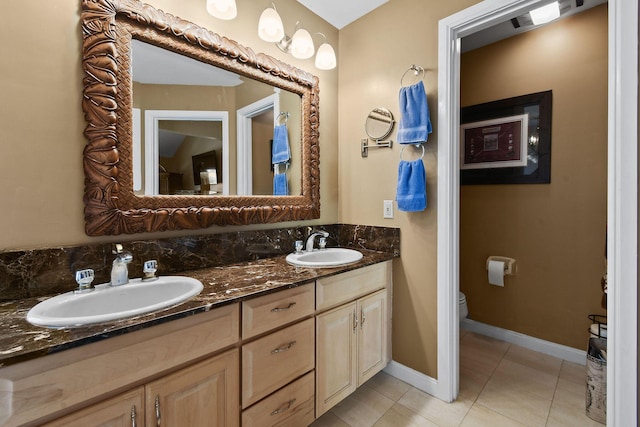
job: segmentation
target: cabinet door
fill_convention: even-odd
[[[387,353],[387,336],[388,330],[387,307],[387,291],[384,290],[363,298],[358,301],[358,309],[360,320],[358,339],[358,387],[385,367],[388,362]]]
[[[43,427],[130,427],[141,426],[144,419],[144,389],[141,387],[136,389],[109,399],[103,402],[95,404],[64,417],[43,425]]]
[[[235,349],[181,370],[150,383],[145,386],[146,401],[146,427],[167,426],[225,426],[230,427],[239,425],[239,351]]]
[[[353,302],[316,316],[316,417],[318,417],[351,393],[356,390],[357,380],[356,364],[357,360],[357,335],[358,325],[357,304]]]

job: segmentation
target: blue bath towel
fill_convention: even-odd
[[[406,87],[401,87],[399,95],[400,117],[397,139],[400,144],[412,144],[426,142],[430,133],[432,132],[432,128],[426,94],[423,82],[421,81],[413,85]]]
[[[286,124],[275,126],[274,133],[272,149],[272,164],[284,163],[289,161],[291,156],[288,138],[288,132]]]
[[[400,160],[398,170],[398,179],[396,199],[399,210],[409,212],[421,211],[426,209],[427,202],[426,187],[426,174],[424,165],[421,159],[411,161]]]
[[[277,173],[274,175],[273,186],[273,195],[284,196],[288,195],[288,190],[287,173]]]

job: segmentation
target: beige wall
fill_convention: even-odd
[[[394,261],[393,330],[393,360],[435,378],[437,374],[436,232],[437,144],[437,79],[438,21],[477,2],[473,0],[425,1],[409,0],[392,0],[340,31],[339,77],[339,159],[339,205],[341,222],[397,227],[401,228],[401,259]],[[398,95],[401,77],[411,64],[419,64],[427,69],[425,81],[434,132],[430,137],[424,161],[427,173],[428,206],[425,212],[410,213],[395,211],[395,219],[383,219],[383,200],[395,198],[398,165],[401,147],[397,144],[391,149],[370,150],[367,159],[360,156],[360,139],[366,137],[364,129],[365,118],[371,109],[380,106],[389,108],[398,121]],[[410,147],[402,157],[409,159]],[[395,140],[397,127],[390,137]]]
[[[471,185],[461,187],[460,237],[460,289],[466,294],[471,319],[583,350],[588,340],[588,313],[605,313],[600,304],[602,295],[600,281],[604,267],[606,219],[607,152],[607,6],[603,5],[534,31],[464,54],[461,61],[461,102],[464,106],[546,90],[553,90],[551,183],[532,185]],[[491,255],[500,255],[516,258],[518,265],[517,275],[505,277],[505,288],[488,285],[485,261]]]
[[[84,178],[82,166],[82,151],[86,142],[83,133],[85,124],[81,108],[82,90],[80,0],[57,2],[35,1],[8,3],[4,9],[5,23],[0,28],[0,44],[3,57],[12,59],[0,61],[0,89],[3,99],[0,115],[2,134],[0,157],[5,161],[0,173],[0,196],[4,207],[0,216],[0,250],[25,249],[64,246],[79,244],[235,231],[239,230],[296,225],[301,223],[272,224],[267,226],[233,227],[215,227],[205,230],[94,238],[84,234],[83,204]],[[264,52],[320,77],[321,219],[303,224],[332,223],[337,221],[337,168],[338,162],[336,144],[338,133],[337,82],[338,70],[320,71],[315,68],[312,59],[298,60],[279,51],[275,45],[260,40],[257,35],[257,25],[260,14],[267,4],[250,0],[238,0],[238,18],[232,21],[221,21],[206,14],[204,0],[147,0],[148,4],[229,37],[259,52]],[[278,9],[289,33],[299,19],[311,32],[323,32],[337,50],[338,46],[338,31],[293,0],[278,1]]]

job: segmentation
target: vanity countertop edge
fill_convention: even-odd
[[[331,268],[312,268],[296,267],[288,264],[283,256],[183,272],[176,274],[199,279],[205,287],[200,294],[181,304],[165,309],[134,317],[111,322],[72,328],[54,329],[35,326],[26,321],[26,314],[34,305],[47,298],[34,298],[4,302],[0,302],[0,328],[3,332],[0,338],[0,368],[87,344],[200,313],[209,311],[214,308],[312,282],[319,278],[326,277],[394,259],[399,256],[391,253],[367,250],[361,250],[364,256],[362,260],[353,264]]]

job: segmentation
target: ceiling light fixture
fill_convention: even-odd
[[[230,20],[234,19],[237,15],[237,9],[235,0],[207,0],[206,5],[207,12],[211,15],[219,19],[226,20]]]
[[[539,25],[547,23],[556,19],[560,17],[560,11],[559,4],[557,1],[531,11],[530,12],[531,19],[534,25]]]
[[[287,36],[284,30],[282,21],[273,4],[267,8],[261,14],[258,26],[258,34],[261,39],[268,42],[274,42],[284,53],[289,53],[296,58],[301,59],[311,58],[316,53],[311,34],[301,26],[299,20],[296,24],[294,33],[292,37]],[[317,33],[323,36],[325,40],[318,50],[315,62],[317,68],[324,70],[329,70],[335,68],[337,63],[335,52],[331,45],[326,42],[326,36],[321,33]]]

